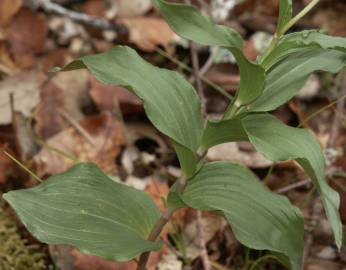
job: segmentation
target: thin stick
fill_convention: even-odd
[[[127,34],[127,28],[123,25],[118,25],[111,22],[102,18],[97,17],[88,15],[83,13],[72,11],[61,6],[48,0],[24,0],[24,4],[32,9],[41,9],[49,13],[53,13],[62,16],[67,17],[76,22],[86,25],[105,30],[113,30],[121,34]]]
[[[275,192],[279,194],[283,194],[295,189],[301,187],[307,186],[311,184],[311,180],[309,179],[301,181],[300,181],[296,183],[291,184],[282,188],[276,190]]]
[[[66,120],[82,135],[91,145],[96,146],[96,144],[94,140],[90,134],[74,119],[65,111],[61,109],[60,108],[59,113],[65,120]]]
[[[199,62],[197,50],[197,47],[195,43],[191,41],[189,41],[190,52],[191,56],[193,70],[193,74],[196,82],[197,91],[199,96],[201,100],[201,111],[203,116],[206,116],[207,111],[206,110],[206,100],[204,92],[203,86],[199,73]],[[190,1],[186,0],[187,3],[190,3]]]
[[[6,151],[3,151],[6,156],[8,157],[20,167],[35,179],[39,182],[41,183],[44,181],[40,178],[33,172],[17,159],[12,155]]]
[[[163,50],[158,47],[156,49],[157,52],[168,59],[172,62],[176,64],[183,69],[187,71],[192,73],[192,68],[187,65],[186,64],[170,55]],[[204,83],[208,85],[230,100],[234,99],[233,98],[233,96],[231,95],[224,89],[218,85],[214,83],[205,77],[199,75],[201,79]]]
[[[311,114],[302,121],[297,127],[301,127],[303,126],[313,118],[319,114],[332,107],[339,102],[344,100],[346,98],[346,94],[340,97],[336,100],[332,102],[318,110]]]

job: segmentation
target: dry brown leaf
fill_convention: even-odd
[[[122,147],[125,143],[122,125],[118,122],[109,113],[105,113],[100,115],[84,118],[79,124],[89,133],[92,138],[94,145],[88,142],[85,137],[80,134],[74,127],[67,128],[49,139],[46,143],[51,147],[53,147],[67,154],[77,157],[79,161],[89,162],[93,162],[106,172],[113,174],[117,172],[117,167],[115,163],[116,158],[120,152]],[[45,147],[33,158],[37,166],[37,172],[39,176],[55,174],[66,170],[75,163],[71,160],[60,155],[46,147]]]
[[[59,48],[39,58],[40,63],[42,63],[43,69],[43,70],[47,72],[54,67],[59,66],[64,66],[66,63],[69,55],[69,51],[67,49],[63,48]]]
[[[229,142],[231,143],[226,143],[215,146],[209,149],[207,156],[209,160],[213,161],[222,160],[228,160],[233,162],[240,163],[246,166],[253,168],[266,168],[272,165],[272,161],[267,160],[264,156],[259,153],[255,151],[244,151],[241,149],[239,144],[234,142]]]
[[[96,104],[100,110],[110,110],[117,109],[119,104],[123,114],[132,113],[142,111],[143,108],[141,100],[133,94],[128,90],[120,86],[111,86],[102,84],[93,77],[90,77],[90,95],[93,100]]]
[[[56,74],[52,80],[56,85],[57,87],[61,88],[64,92],[65,102],[64,100],[65,105],[64,107],[70,116],[79,121],[83,118],[83,114],[81,108],[89,102],[88,91],[89,76],[90,76],[88,71],[84,69],[79,69],[81,70],[76,70],[67,72],[63,72]]]
[[[221,63],[223,64],[217,64],[212,66],[208,72],[206,73],[206,77],[217,84],[222,86],[228,90],[233,89],[234,89],[239,86],[240,81],[240,77],[239,73],[234,67],[234,65],[226,63]]]
[[[5,155],[3,153],[4,150],[7,150],[6,144],[0,144],[0,184],[5,184],[7,180],[7,173],[14,164],[11,159],[10,159]]]
[[[7,124],[11,123],[10,93],[12,93],[14,97],[14,109],[22,113],[27,117],[31,115],[32,109],[38,104],[39,100],[39,96],[40,88],[44,81],[45,81],[46,77],[43,73],[36,71],[32,71],[28,72],[23,72],[7,78],[0,82],[0,124]]]
[[[163,19],[146,17],[137,17],[135,18],[123,18],[118,20],[119,23],[126,25],[129,30],[129,41],[135,44],[141,49],[149,52],[153,52],[157,46],[162,46],[167,49],[172,42],[177,37],[168,25]]]
[[[74,266],[76,267],[76,270],[135,270],[137,265],[134,261],[131,261],[122,263],[110,261],[104,259],[96,256],[84,254],[74,248],[71,253],[75,258]],[[148,270],[152,270],[156,269],[156,267],[161,257],[162,252],[152,252],[147,267]]]
[[[57,87],[55,83],[50,80],[42,89],[41,93],[40,102],[37,108],[35,117],[36,121],[35,131],[38,136],[42,139],[46,139],[54,135],[62,130],[64,123],[59,113],[59,109],[62,109],[64,105],[64,92],[61,88]]]
[[[133,261],[122,263],[114,262],[103,259],[103,258],[91,255],[84,254],[79,251],[75,249],[70,253],[75,257],[75,259],[74,266],[79,270],[135,270],[136,268],[136,263]]]
[[[44,50],[48,32],[48,26],[47,21],[45,16],[41,14],[34,14],[30,9],[26,8],[21,8],[19,12],[14,16],[8,27],[8,41],[11,47],[11,51],[17,63],[23,68],[28,68],[34,64],[34,54],[40,53]]]
[[[146,185],[145,191],[149,194],[161,211],[163,211],[165,208],[163,198],[166,198],[169,192],[169,188],[166,182],[160,182],[153,180],[151,182],[150,180],[147,186]]]
[[[1,71],[6,74],[11,75],[19,71],[19,69],[18,67],[12,58],[8,49],[3,43],[1,44],[0,42],[0,59]]]
[[[346,15],[345,17],[346,11],[346,6],[344,3],[343,5],[339,3],[339,4],[338,8],[332,6],[328,8],[322,8],[317,11],[312,20],[312,22],[320,28],[326,29],[330,35],[341,36],[346,36]]]
[[[7,24],[18,11],[22,5],[22,0],[1,0],[0,3],[0,26],[3,26]]]
[[[152,7],[152,3],[151,0],[130,0],[132,1],[126,0],[110,0],[110,1],[115,7],[116,11],[116,15],[119,17],[126,17],[139,16],[143,15],[149,11]]]

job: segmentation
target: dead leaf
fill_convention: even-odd
[[[116,15],[119,17],[126,17],[139,16],[143,15],[149,11],[152,7],[152,2],[149,0],[130,0],[132,1],[124,0],[110,0],[110,1],[114,7],[115,6],[116,11]]]
[[[1,71],[6,74],[11,75],[12,75],[20,70],[19,69],[17,65],[12,58],[8,49],[4,43],[0,43],[0,59]]]
[[[346,5],[343,3],[337,3],[337,7],[336,5],[332,5],[329,7],[322,8],[317,11],[312,20],[313,24],[317,26],[318,26],[318,28],[326,29],[330,35],[339,36],[346,36],[346,27],[345,29],[346,21]]]
[[[52,150],[51,151],[51,146],[66,154],[77,157],[79,161],[89,162],[93,162],[106,172],[113,174],[117,172],[117,167],[115,163],[116,158],[120,152],[122,147],[125,143],[122,125],[118,122],[109,113],[104,113],[100,115],[88,117],[83,119],[80,124],[91,136],[95,145],[90,144],[74,127],[68,128],[55,135],[45,142],[49,145],[45,147],[33,158],[37,166],[37,174],[41,176],[55,174],[66,170],[71,167],[74,163],[71,159],[66,158]]]
[[[11,123],[10,93],[13,93],[14,99],[14,109],[24,114],[24,116],[28,117],[32,114],[32,109],[38,104],[39,100],[39,94],[40,88],[44,81],[45,81],[46,77],[43,73],[36,71],[31,71],[29,72],[23,72],[7,78],[0,82],[0,124],[7,124]]]
[[[43,69],[46,73],[47,72],[54,67],[59,66],[63,66],[65,65],[67,61],[69,56],[69,52],[67,49],[63,48],[59,48],[55,50],[54,50],[51,52],[46,54],[39,58],[40,63],[42,63]]]
[[[88,71],[84,69],[79,69],[81,70],[76,70],[67,72],[63,72],[57,73],[52,80],[56,85],[56,86],[60,88],[64,91],[64,95],[65,99],[64,104],[65,104],[64,109],[71,117],[78,121],[83,118],[82,107],[86,104],[90,103],[90,99],[88,95],[88,88],[89,76],[90,76]]]
[[[157,46],[161,46],[168,49],[169,45],[175,40],[176,36],[169,26],[163,19],[147,17],[137,17],[135,18],[124,18],[117,20],[117,22],[126,25],[129,31],[129,40],[141,49],[149,52],[153,52]]]
[[[7,150],[6,144],[1,144],[0,147],[0,184],[5,184],[7,180],[7,174],[14,164],[11,159],[10,159],[4,154],[3,153],[4,150]]]
[[[201,255],[200,239],[200,235],[198,235],[196,213],[192,214],[192,211],[195,212],[197,211],[190,209],[192,210],[186,211],[186,215],[189,220],[185,225],[183,229],[184,239],[187,254],[188,258],[192,260],[196,258]],[[222,217],[218,215],[211,214],[206,212],[203,215],[201,220],[204,240],[206,244],[212,239],[215,234],[220,228],[224,221]]]
[[[165,207],[163,199],[166,198],[169,192],[169,188],[166,182],[161,182],[153,180],[149,182],[145,189],[145,191],[149,194],[161,211],[162,211],[166,208]]]
[[[223,160],[228,160],[233,162],[240,163],[248,167],[253,168],[266,168],[272,166],[272,161],[268,160],[262,155],[256,151],[245,151],[241,149],[240,144],[233,142],[229,142],[231,143],[226,143],[218,145],[213,147],[208,151],[207,158],[212,161]]]
[[[8,41],[11,47],[11,51],[16,62],[23,68],[28,68],[34,64],[34,54],[40,53],[44,50],[48,32],[48,26],[47,21],[45,16],[41,14],[34,14],[30,9],[26,8],[22,8],[14,17],[8,27]]]
[[[78,270],[135,270],[136,268],[136,263],[133,261],[122,263],[114,262],[103,259],[103,258],[91,255],[84,254],[79,251],[75,249],[70,253],[75,257],[74,267],[75,266]]]
[[[208,72],[206,73],[206,77],[217,84],[222,86],[228,90],[234,90],[239,85],[240,81],[240,77],[239,73],[234,67],[234,65],[230,64],[217,64],[212,66]]]
[[[22,5],[22,0],[1,0],[0,3],[0,26],[3,26],[7,24],[18,11]]]
[[[38,136],[42,139],[46,139],[57,133],[61,131],[64,125],[64,122],[61,117],[58,110],[64,107],[64,92],[61,88],[57,87],[55,83],[50,81],[42,87],[41,93],[40,102],[37,108],[35,117],[36,121],[35,131]]]
[[[96,104],[100,110],[110,110],[117,109],[119,104],[123,114],[138,112],[143,110],[142,101],[128,90],[120,86],[113,86],[105,85],[96,80],[95,77],[90,77],[90,95],[93,100]]]
[[[74,248],[71,253],[75,258],[74,266],[75,266],[77,270],[135,270],[137,265],[136,262],[132,261],[121,263],[107,260],[93,255],[89,255],[82,253]],[[162,252],[152,252],[147,266],[147,270],[152,270],[156,269],[157,264],[160,259]]]

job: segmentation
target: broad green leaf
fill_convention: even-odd
[[[277,35],[280,36],[282,35],[283,30],[288,22],[292,19],[293,8],[292,7],[292,0],[280,0],[280,7],[278,23],[277,28]]]
[[[155,5],[156,5],[165,19],[173,30],[182,37],[205,45],[214,46],[220,46],[225,47],[232,52],[236,59],[240,70],[241,78],[240,89],[237,98],[238,106],[247,104],[256,99],[262,92],[264,80],[264,69],[260,66],[249,61],[242,52],[243,41],[239,34],[230,28],[214,24],[211,19],[200,14],[200,13],[195,7],[186,5],[171,3],[161,0],[154,0]]]
[[[194,178],[190,180],[181,198],[188,206],[202,210],[211,210],[222,211],[225,217],[230,224],[237,239],[243,244],[251,248],[262,250],[262,249],[274,251],[282,253],[289,257],[292,269],[296,270],[300,270],[301,260],[303,249],[303,237],[304,231],[303,218],[299,210],[295,207],[291,205],[287,198],[275,194],[266,189],[252,172],[246,168],[238,165],[227,162],[215,162],[206,164],[198,173]]]
[[[208,123],[209,128],[213,129],[215,138],[208,136],[203,137],[202,145],[210,147],[218,142],[235,141],[244,140],[243,132],[247,133],[247,139],[253,144],[257,151],[261,153],[267,158],[274,161],[296,160],[310,177],[316,187],[321,194],[324,202],[326,213],[333,229],[337,246],[340,247],[342,240],[342,228],[338,210],[340,202],[338,193],[329,187],[325,179],[325,163],[323,154],[318,143],[314,137],[308,130],[290,127],[285,125],[274,117],[268,114],[250,114],[246,116],[229,120],[225,120],[218,123]],[[219,135],[224,132],[227,134]]]
[[[106,176],[95,164],[79,164],[68,171],[51,177],[35,188],[8,192],[3,196],[12,206],[27,229],[40,241],[50,244],[68,244],[74,246],[87,253],[103,257],[110,260],[127,261],[146,251],[156,250],[160,248],[160,243],[151,242],[146,240],[153,226],[160,216],[159,210],[146,193],[115,182]]]
[[[219,121],[209,120],[205,129],[202,139],[201,148],[204,149],[208,149],[216,145],[232,141],[245,141],[249,139],[243,127],[241,119],[237,118],[233,118],[227,120]]]
[[[310,74],[316,71],[322,71],[336,73],[346,66],[346,53],[336,50],[317,48],[304,48],[295,53],[291,54],[271,68],[267,74],[264,89],[262,95],[246,108],[250,111],[261,112],[274,110],[275,109],[289,100],[303,87]]]
[[[200,110],[200,100],[193,87],[181,76],[176,72],[158,68],[145,61],[132,49],[128,47],[119,46],[109,51],[96,55],[86,56],[74,61],[61,70],[65,71],[82,68],[87,68],[101,82],[108,85],[121,85],[127,88],[143,100],[146,113],[151,121],[156,127],[160,131],[168,136],[182,147],[191,155],[195,153],[200,143],[203,130],[203,121]]]
[[[262,64],[267,70],[279,61],[292,54],[303,50],[308,47],[312,48],[333,49],[342,51],[346,53],[346,38],[340,37],[329,36],[318,30],[304,30],[304,31],[288,34],[282,37],[279,41],[277,45],[269,55],[263,60]]]
[[[342,241],[342,227],[338,211],[340,202],[338,193],[329,187],[325,179],[325,160],[319,144],[313,135],[308,130],[290,127],[285,125],[274,117],[268,114],[253,115],[243,120],[245,130],[248,135],[250,140],[256,149],[269,159],[275,161],[282,161],[291,159],[295,159],[304,169],[311,179],[322,196],[329,221],[333,229],[337,246],[340,248]]]

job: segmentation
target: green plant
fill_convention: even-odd
[[[211,146],[230,141],[250,141],[258,151],[272,161],[295,160],[304,168],[323,198],[325,209],[335,236],[336,244],[340,248],[342,241],[342,228],[338,213],[339,195],[327,185],[324,172],[325,164],[323,154],[317,141],[308,130],[288,127],[268,113],[292,98],[303,85],[311,73],[317,70],[336,73],[346,65],[346,39],[328,36],[316,30],[305,31],[285,35],[286,31],[319,1],[314,0],[296,17],[292,17],[292,0],[281,0],[279,22],[272,43],[256,62],[249,61],[242,52],[243,41],[239,34],[227,27],[215,25],[212,21],[202,15],[192,6],[168,3],[162,0],[153,0],[156,6],[175,32],[185,38],[206,45],[221,46],[230,50],[236,58],[241,74],[240,88],[226,111],[222,120],[209,120],[205,122],[200,111],[200,100],[192,86],[181,76],[175,72],[155,67],[145,61],[132,49],[120,46],[101,54],[83,57],[63,67],[61,71],[87,68],[102,84],[123,85],[143,100],[146,113],[155,127],[171,139],[179,159],[183,174],[171,189],[167,202],[167,208],[162,214],[145,193],[114,182],[93,164],[79,164],[64,173],[53,176],[35,188],[10,192],[3,196],[12,206],[32,234],[45,243],[74,245],[83,251],[113,260],[123,261],[130,260],[140,255],[138,269],[144,269],[151,251],[159,249],[162,244],[158,239],[163,228],[176,210],[182,207],[190,207],[201,210],[216,211],[223,215],[230,224],[237,239],[249,248],[272,251],[293,270],[300,269],[303,250],[303,239],[304,227],[302,213],[284,197],[272,193],[264,187],[250,170],[239,165],[226,162],[207,163],[203,157]]]

